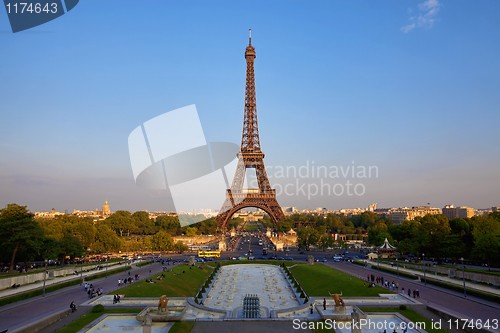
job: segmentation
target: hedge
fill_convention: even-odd
[[[466,289],[467,295],[473,296],[497,303],[500,303],[500,297],[495,295],[491,294],[484,293],[473,289]],[[454,285],[439,281],[428,279],[427,278],[427,283],[430,284],[446,288],[452,290],[460,292],[463,292],[463,286]]]

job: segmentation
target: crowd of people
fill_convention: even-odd
[[[368,283],[369,281],[369,286],[367,287],[375,287],[375,283],[393,291],[399,292],[399,283],[393,281],[391,282],[384,280],[384,276],[376,277],[373,274],[369,275],[368,273],[367,278]],[[413,290],[413,294],[413,298],[417,298],[420,297],[419,291],[418,288]],[[407,292],[409,297],[411,297],[412,296],[412,292],[410,288],[409,287]],[[403,286],[401,289],[401,294],[405,296],[405,289]]]
[[[89,298],[93,298],[99,296],[101,296],[103,292],[102,288],[94,288],[93,284],[91,284],[85,283],[85,290],[88,295]]]

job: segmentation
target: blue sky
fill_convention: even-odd
[[[85,0],[60,18],[24,32],[12,34],[5,10],[0,8],[0,205],[16,202],[35,211],[100,208],[107,197],[112,210],[173,210],[168,192],[143,189],[134,184],[126,140],[133,129],[150,119],[177,108],[196,104],[207,141],[226,141],[240,143],[243,118],[245,67],[244,51],[248,41],[248,29],[252,28],[252,42],[258,54],[255,63],[259,130],[266,166],[299,167],[307,163],[329,167],[378,166],[378,177],[363,179],[325,179],[330,184],[363,183],[364,195],[278,195],[280,205],[307,208],[325,207],[331,209],[363,207],[375,202],[381,207],[454,204],[482,208],[500,205],[500,136],[498,128],[500,117],[500,2],[496,1],[235,1]],[[279,178],[270,170],[272,185],[295,183],[297,179]],[[320,180],[311,178],[300,182],[320,184]]]

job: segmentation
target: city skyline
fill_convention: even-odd
[[[403,3],[320,3],[312,5],[298,2],[289,7],[276,2],[256,2],[252,11],[242,4],[228,2],[187,4],[159,2],[154,12],[134,1],[120,1],[120,15],[112,15],[118,1],[100,2],[96,13],[96,1],[86,1],[62,18],[25,32],[10,34],[6,15],[0,17],[0,41],[5,48],[1,56],[0,108],[3,120],[0,124],[0,202],[27,205],[31,211],[94,209],[107,197],[114,210],[174,211],[169,192],[142,189],[134,184],[127,148],[127,137],[131,130],[150,118],[195,103],[208,141],[240,143],[243,118],[245,70],[244,49],[248,41],[248,28],[252,28],[252,42],[257,52],[255,71],[260,135],[271,185],[283,191],[276,196],[281,206],[339,208],[366,207],[375,201],[382,207],[462,205],[482,209],[499,205],[500,134],[497,130],[500,80],[500,31],[495,13],[500,9],[500,3],[480,1],[471,4],[448,1],[410,1]],[[347,182],[364,185],[364,195],[308,194],[306,186],[328,184],[330,188]],[[314,165],[328,169],[326,177],[280,177],[277,170]],[[377,167],[377,177],[352,177],[345,169],[352,166]],[[331,167],[337,167],[339,177],[330,177]],[[291,191],[305,184],[304,192]]]

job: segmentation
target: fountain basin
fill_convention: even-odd
[[[143,322],[147,313],[149,313],[153,322],[159,322],[180,321],[186,310],[188,308],[184,306],[167,306],[166,312],[159,312],[157,307],[147,307],[143,310],[136,316],[136,320]]]

